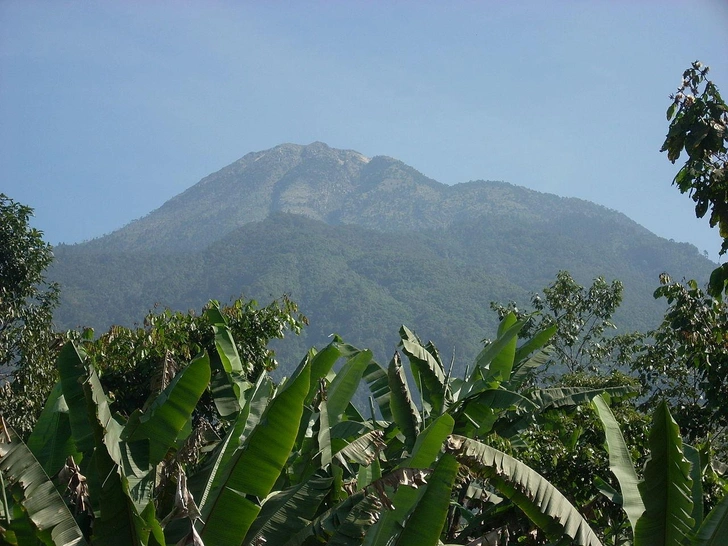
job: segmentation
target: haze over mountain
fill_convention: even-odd
[[[333,149],[319,142],[305,146],[286,144],[251,154],[208,176],[152,213],[106,236],[78,245],[57,247],[52,277],[62,282],[62,303],[55,319],[63,327],[89,325],[103,331],[112,323],[133,324],[156,302],[177,309],[199,308],[210,298],[225,300],[242,294],[263,303],[286,292],[312,321],[302,337],[282,346],[281,361],[300,358],[308,345],[322,345],[330,333],[338,333],[351,343],[372,348],[382,360],[393,350],[399,324],[405,323],[426,338],[432,338],[446,355],[453,350],[466,362],[476,354],[482,338],[492,335],[496,319],[488,305],[490,301],[527,303],[529,295],[550,283],[559,269],[569,270],[583,284],[600,275],[625,282],[625,301],[619,319],[625,329],[647,329],[656,325],[664,305],[651,298],[660,272],[706,280],[712,264],[691,245],[661,239],[622,214],[583,200],[544,194],[502,182],[478,181],[448,186],[431,179],[396,159],[382,156],[368,158],[355,151]]]

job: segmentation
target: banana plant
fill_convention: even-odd
[[[728,494],[724,496],[704,519],[702,513],[701,459],[697,451],[682,442],[678,425],[671,416],[667,403],[663,400],[654,411],[649,436],[650,456],[643,470],[643,478],[639,479],[620,428],[604,395],[593,397],[593,407],[604,426],[610,467],[620,486],[621,495],[609,494],[610,498],[621,504],[629,519],[633,532],[635,546],[715,545],[728,543]]]
[[[502,451],[473,439],[457,435],[451,435],[447,440],[446,451],[454,457],[478,477],[485,480],[499,493],[513,502],[544,532],[549,540],[561,543],[567,536],[570,543],[588,546],[601,546],[600,540],[579,512],[558,489],[532,469]]]
[[[406,373],[396,352],[387,370],[371,365],[364,376],[383,419],[390,419],[395,431],[401,438],[400,451],[411,453],[420,437],[434,424],[447,416],[459,438],[487,438],[496,433],[497,438],[515,441],[522,430],[536,421],[541,413],[573,406],[589,401],[595,394],[607,391],[614,397],[634,395],[634,389],[627,387],[611,387],[606,389],[576,388],[539,389],[526,387],[526,380],[533,369],[544,364],[549,356],[548,342],[555,332],[555,326],[539,332],[519,346],[517,336],[524,324],[511,313],[501,322],[496,339],[485,347],[474,364],[461,379],[453,377],[450,369],[446,371],[436,347],[431,343],[424,344],[412,331],[403,326],[400,331],[401,351],[408,358],[410,375]],[[479,488],[482,494],[497,501],[501,512],[509,506],[517,506],[551,537],[568,536],[582,544],[598,544],[596,536],[582,517],[562,496],[552,512],[540,508],[539,488],[548,487],[555,499],[560,493],[543,477],[513,486],[490,475],[486,478],[475,474],[453,489],[443,536],[454,537],[462,533],[461,520],[471,520],[474,533],[477,526],[475,520],[482,516],[481,527],[485,527],[486,511],[477,517],[461,503],[468,502],[470,490]],[[411,496],[401,509],[384,515],[368,536],[366,544],[377,544],[374,537],[385,537],[403,529],[408,513],[416,504]],[[516,481],[527,467],[513,458],[507,467],[516,469]],[[562,512],[567,514],[566,526],[553,519]],[[408,494],[397,492],[394,498],[395,507]],[[439,464],[440,456],[436,455],[428,464],[432,467]],[[459,464],[469,469],[468,460],[458,459]],[[520,496],[513,496],[512,486],[522,492]],[[528,468],[528,476],[536,476],[535,472]],[[577,530],[572,529],[574,521],[578,521]]]

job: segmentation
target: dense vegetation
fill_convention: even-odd
[[[657,327],[665,308],[651,296],[660,272],[669,271],[677,278],[706,278],[714,265],[689,245],[673,243],[657,237],[631,223],[619,224],[619,215],[591,206],[604,220],[569,209],[567,201],[543,195],[532,204],[547,201],[563,204],[555,220],[483,217],[444,228],[415,231],[377,231],[357,225],[332,225],[296,214],[278,212],[261,221],[244,224],[203,249],[181,253],[163,249],[124,251],[98,249],[96,244],[56,247],[56,263],[49,275],[64,287],[55,320],[63,328],[90,326],[102,331],[114,324],[132,326],[155,302],[175,310],[200,309],[210,297],[222,301],[242,295],[262,302],[285,293],[303,309],[312,322],[300,338],[289,338],[278,350],[282,362],[296,362],[309,346],[324,346],[333,332],[354,344],[371,348],[378,359],[386,360],[398,341],[393,334],[402,322],[416,325],[418,331],[433,339],[445,353],[455,352],[460,363],[472,361],[479,351],[478,341],[497,326],[496,316],[489,311],[490,301],[527,301],[531,293],[549,284],[560,270],[568,270],[581,285],[599,276],[623,281],[625,298],[614,319],[621,329],[645,331]],[[505,185],[509,199],[502,198],[503,206],[532,192]]]
[[[22,400],[25,385],[47,401],[40,415],[5,402],[0,419],[0,537],[8,544],[233,545],[289,544],[414,545],[467,544],[628,544],[641,545],[722,544],[728,542],[728,482],[725,477],[728,314],[722,266],[713,272],[706,292],[695,281],[675,282],[663,274],[655,296],[667,300],[664,320],[653,332],[608,336],[625,287],[599,278],[586,288],[564,271],[531,302],[531,311],[514,302],[492,305],[499,318],[493,339],[485,340],[471,365],[461,369],[405,326],[400,327],[396,350],[385,367],[372,354],[334,337],[322,350],[311,349],[288,377],[276,382],[269,374],[276,362],[266,343],[288,331],[298,332],[307,321],[286,297],[263,308],[241,299],[226,307],[211,300],[201,313],[154,312],[137,328],[114,327],[96,339],[90,330],[55,334],[47,317],[56,303],[54,286],[44,283],[50,250],[27,224],[30,211],[2,195],[2,216],[12,230],[3,230],[2,293],[16,295],[2,322],[21,317],[13,335],[0,338],[0,350],[10,365],[11,381],[3,385],[8,400]],[[698,62],[685,73],[693,99],[675,97],[667,143],[683,140],[694,160],[696,134],[716,132],[722,140],[703,147],[703,153],[725,159],[728,110]],[[721,172],[690,179],[710,205],[721,211]],[[690,107],[704,99],[716,106],[708,118],[690,115]],[[37,314],[39,301],[45,321],[23,321]],[[364,390],[368,405],[353,401]],[[15,429],[30,419],[34,427]],[[342,318],[358,310],[345,309]]]

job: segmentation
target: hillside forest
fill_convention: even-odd
[[[728,543],[728,403],[728,265],[713,266],[698,280],[677,280],[662,271],[647,297],[661,302],[657,327],[614,331],[626,290],[622,281],[599,276],[586,283],[562,266],[537,295],[514,291],[505,301],[485,303],[468,320],[482,322],[462,331],[438,317],[430,318],[426,329],[449,328],[478,348],[465,361],[417,334],[419,316],[404,316],[413,323],[392,329],[397,346],[383,361],[376,351],[337,334],[280,366],[274,343],[285,337],[303,339],[314,318],[292,298],[282,278],[279,297],[264,306],[243,297],[226,304],[210,298],[200,312],[155,309],[139,324],[58,330],[53,321],[65,288],[52,278],[54,251],[29,221],[33,210],[0,193],[0,538],[10,545],[394,545],[715,545]],[[688,67],[667,111],[668,131],[662,148],[671,162],[684,162],[672,184],[694,201],[696,215],[720,230],[723,255],[728,249],[728,108],[700,62]],[[281,212],[273,225],[287,225],[291,237],[311,220]],[[349,304],[335,312],[351,328],[371,328]],[[427,240],[399,246],[386,244],[389,253],[427,251]],[[247,227],[246,240],[265,237],[266,218]],[[217,254],[234,251],[235,235],[214,242]],[[212,292],[216,280],[213,265],[199,269]],[[73,267],[97,276],[89,258]],[[109,240],[123,246],[134,242],[118,233]],[[438,266],[412,275],[445,274]],[[491,328],[487,340],[477,334],[485,323]],[[371,232],[386,242],[393,234]],[[333,293],[327,305],[336,306],[339,296]],[[470,277],[474,285],[490,277]],[[352,227],[350,240],[362,236]]]

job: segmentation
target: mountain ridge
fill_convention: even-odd
[[[473,219],[485,214],[532,215],[534,210],[523,203],[537,201],[550,204],[551,210],[542,213],[559,214],[559,203],[569,199],[570,206],[595,207],[614,212],[588,201],[555,196],[503,182],[480,180],[448,185],[436,181],[398,160],[387,156],[369,158],[353,150],[337,150],[319,142],[308,145],[283,144],[261,152],[252,152],[203,179],[147,215],[107,235],[85,243],[123,250],[154,248],[200,249],[243,224],[263,219],[273,212],[291,212],[333,224],[355,224],[382,230],[444,228],[461,219]],[[186,227],[191,223],[198,224],[192,231]],[[599,209],[592,209],[590,214],[599,215]]]
[[[473,181],[447,186],[394,159],[383,155],[369,158],[352,150],[336,150],[318,142],[307,146],[286,144],[260,152],[253,152],[210,175],[144,217],[104,237],[79,245],[58,245],[51,278],[62,283],[61,306],[55,318],[62,327],[90,326],[103,330],[115,323],[130,325],[141,320],[147,310],[157,303],[179,310],[201,307],[210,298],[224,301],[241,295],[264,302],[287,293],[312,320],[302,339],[294,340],[286,358],[298,359],[304,343],[320,346],[334,332],[346,340],[376,349],[379,358],[388,358],[389,341],[403,321],[446,350],[457,348],[466,361],[477,354],[479,341],[495,328],[495,317],[488,307],[490,301],[526,303],[533,294],[549,284],[559,270],[570,270],[579,283],[588,284],[596,275],[625,282],[624,304],[619,316],[624,330],[655,328],[665,306],[651,298],[660,274],[666,271],[674,277],[707,278],[714,265],[688,243],[674,243],[658,237],[623,214],[584,200],[556,196],[497,181]]]

